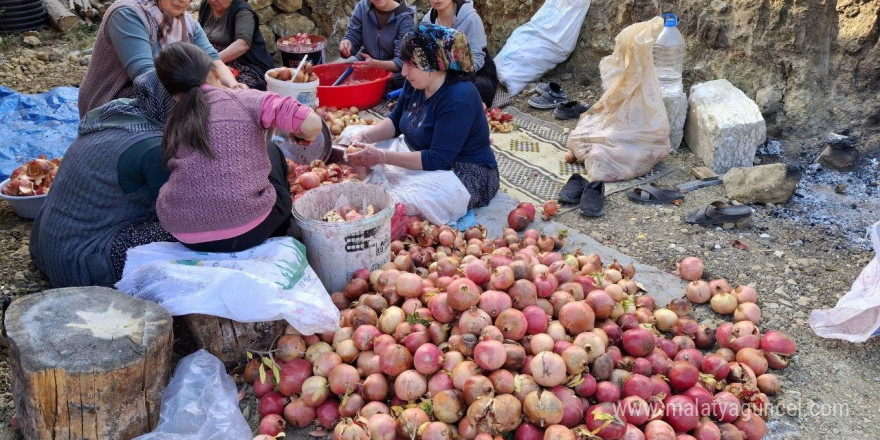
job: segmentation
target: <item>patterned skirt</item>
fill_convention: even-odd
[[[144,223],[137,223],[126,226],[115,235],[111,244],[111,261],[117,280],[121,279],[126,259],[128,249],[138,246],[156,242],[177,242],[176,238],[162,228],[159,222],[148,222]]]
[[[237,79],[238,82],[246,85],[250,88],[255,88],[262,83],[264,85],[264,80],[257,70],[236,60],[227,64],[229,67],[237,69],[239,72]]]
[[[492,169],[484,165],[461,162],[455,162],[451,164],[451,169],[468,191],[471,197],[468,205],[468,209],[478,208],[488,205],[499,189],[500,181],[498,169]]]

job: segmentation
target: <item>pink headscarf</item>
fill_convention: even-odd
[[[194,28],[193,21],[186,12],[175,18],[170,17],[161,10],[158,4],[158,0],[138,0],[142,7],[158,26],[158,33],[157,37],[161,47],[165,47],[169,44],[176,42],[192,42],[190,36]]]

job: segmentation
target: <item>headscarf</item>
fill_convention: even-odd
[[[191,42],[190,34],[194,27],[193,20],[186,12],[175,18],[170,17],[161,10],[158,4],[158,0],[138,0],[141,6],[147,14],[158,25],[158,33],[157,37],[161,47],[164,47],[171,43],[180,41]]]
[[[401,52],[405,60],[413,63],[418,69],[428,72],[443,70],[453,70],[468,73],[474,72],[473,60],[470,46],[464,33],[454,29],[428,23],[424,23],[409,31],[404,38]]]
[[[154,69],[137,77],[134,82],[134,98],[122,98],[114,100],[92,110],[85,115],[79,126],[79,136],[103,130],[116,128],[134,132],[161,131],[163,127],[167,116],[174,104],[173,98],[165,91],[157,77]]]

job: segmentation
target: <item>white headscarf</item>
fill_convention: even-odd
[[[194,26],[194,22],[186,12],[175,18],[170,17],[162,11],[158,5],[158,0],[138,0],[142,7],[158,26],[158,33],[157,37],[161,47],[165,47],[169,44],[176,42],[191,42],[191,33]]]

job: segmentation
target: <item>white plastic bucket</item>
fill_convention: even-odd
[[[314,109],[318,106],[317,95],[317,91],[319,84],[319,80],[305,83],[297,83],[290,81],[285,81],[270,77],[269,72],[278,69],[270,69],[263,77],[267,83],[267,91],[275,93],[283,97],[287,96],[291,96],[301,103],[309,106]]]
[[[296,223],[301,229],[309,263],[329,292],[341,291],[349,281],[356,270],[365,269],[372,271],[390,261],[391,219],[394,209],[393,197],[381,187],[358,182],[344,182],[336,184],[320,186],[309,191],[293,203],[293,215]],[[329,211],[347,204],[355,206],[362,212],[371,203],[376,211],[375,215],[353,222],[326,222],[320,219]]]

